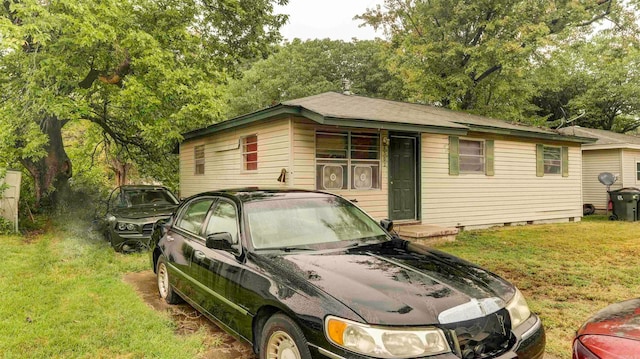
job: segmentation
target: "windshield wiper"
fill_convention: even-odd
[[[285,246],[287,247],[282,247],[272,248],[275,249],[281,250],[285,252],[300,251],[304,251],[315,250],[314,248],[297,246]]]

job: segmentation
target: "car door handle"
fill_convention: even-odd
[[[167,235],[166,237],[167,241],[174,241],[174,239],[171,235]]]
[[[194,258],[199,261],[205,259],[205,257],[206,257],[204,252],[198,250],[194,252]]]

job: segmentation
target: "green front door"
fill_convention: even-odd
[[[389,152],[389,215],[392,220],[413,220],[417,219],[417,197],[418,193],[417,184],[417,137],[397,135],[390,135]]]

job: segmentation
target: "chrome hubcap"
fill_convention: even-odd
[[[166,298],[168,291],[169,286],[168,275],[166,267],[163,262],[161,263],[158,268],[158,287],[160,295],[162,298]]]
[[[285,332],[281,331],[277,331],[272,334],[269,339],[267,346],[267,353],[266,357],[269,359],[301,359],[300,353],[293,339]]]

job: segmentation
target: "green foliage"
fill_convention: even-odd
[[[8,220],[3,217],[0,217],[0,235],[3,235],[10,234],[15,232],[15,224],[12,222]]]
[[[382,40],[347,42],[327,39],[303,41],[296,39],[292,43],[283,45],[277,52],[266,59],[254,63],[251,68],[244,72],[242,78],[232,81],[227,94],[229,105],[229,117],[251,112],[291,99],[313,95],[329,91],[342,92],[345,79],[351,83],[350,91],[359,95],[392,99],[403,99],[402,83],[386,69],[386,56],[387,46]]]
[[[585,115],[576,123],[588,127],[601,128],[623,133],[640,127],[640,74],[637,70],[640,66],[640,52],[638,48],[639,42],[634,39],[601,35],[582,45],[580,51],[582,58],[576,65],[584,67],[587,86],[586,90],[572,99],[569,104],[574,111],[579,111]]]
[[[237,67],[249,59],[265,57],[274,42],[280,39],[278,29],[286,20],[286,16],[273,14],[273,3],[285,4],[287,0],[234,0],[221,2],[169,0],[117,1],[88,1],[66,0],[51,2],[32,0],[3,1],[0,10],[0,35],[3,47],[0,51],[0,106],[0,160],[19,161],[37,160],[54,153],[60,144],[45,135],[46,120],[59,121],[61,125],[80,120],[87,120],[100,127],[103,138],[109,141],[131,161],[162,163],[181,138],[181,133],[218,121],[222,107],[220,90],[230,75],[237,73]],[[83,180],[88,178],[87,165],[81,164]],[[168,176],[173,167],[168,165],[160,176]],[[32,174],[36,173],[40,162],[29,169]],[[92,138],[101,142],[94,133]]]
[[[624,133],[640,126],[638,119],[640,112],[640,75],[636,69],[639,65],[640,57],[638,49],[638,39],[616,31],[604,31],[596,35],[580,40],[573,41],[571,46],[560,47],[551,52],[548,60],[534,71],[533,77],[542,90],[534,100],[540,108],[539,115],[547,117],[553,127],[563,126],[567,124],[609,130]]]
[[[386,0],[384,5],[368,11],[359,17],[371,26],[383,28],[391,41],[393,50],[391,66],[404,81],[410,100],[512,120],[528,119],[530,113],[536,109],[530,100],[537,91],[529,77],[532,61],[546,49],[565,37],[578,27],[584,28],[607,15],[615,18],[621,6],[618,2],[600,0],[597,4],[570,2],[492,0],[480,1],[442,0],[430,1],[414,0],[400,1]]]

